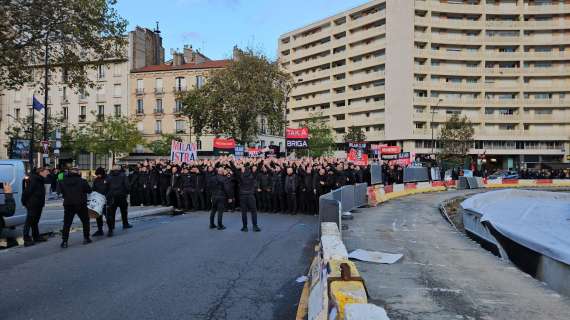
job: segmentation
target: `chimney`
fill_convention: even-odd
[[[239,56],[239,54],[241,51],[236,44],[235,46],[234,44],[233,51],[233,60],[236,61],[238,60]]]
[[[192,45],[185,45],[184,47],[183,54],[185,62],[186,63],[195,63],[195,52],[194,54],[193,49]]]
[[[182,53],[178,52],[174,52],[173,55],[173,66],[179,66],[183,64],[184,64],[184,56]]]

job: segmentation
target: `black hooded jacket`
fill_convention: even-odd
[[[63,180],[61,183],[61,191],[64,198],[63,205],[66,206],[87,206],[87,194],[91,192],[91,188],[85,179],[82,178],[79,174],[73,173],[69,173]]]

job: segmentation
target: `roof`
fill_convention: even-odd
[[[197,63],[192,63],[184,64],[176,66],[169,64],[153,65],[144,67],[133,71],[134,73],[147,72],[173,71],[176,70],[199,69],[209,69],[222,68],[227,67],[231,60],[211,60],[200,63],[196,64]]]

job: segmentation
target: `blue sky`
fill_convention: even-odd
[[[138,25],[144,27],[154,28],[155,21],[159,21],[163,39],[163,44],[169,57],[171,48],[181,48],[186,44],[192,44],[194,48],[198,48],[211,59],[224,59],[230,57],[234,44],[243,47],[248,46],[260,50],[270,57],[275,59],[278,36],[284,33],[315,21],[367,2],[367,0],[160,0],[119,0],[117,6],[119,13],[130,22],[127,29],[131,30]]]

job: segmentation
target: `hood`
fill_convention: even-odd
[[[78,185],[80,182],[82,178],[77,174],[70,174],[64,179],[64,183],[71,186]]]
[[[122,174],[123,173],[119,170],[111,170],[110,173],[110,175],[114,176],[118,176]]]

